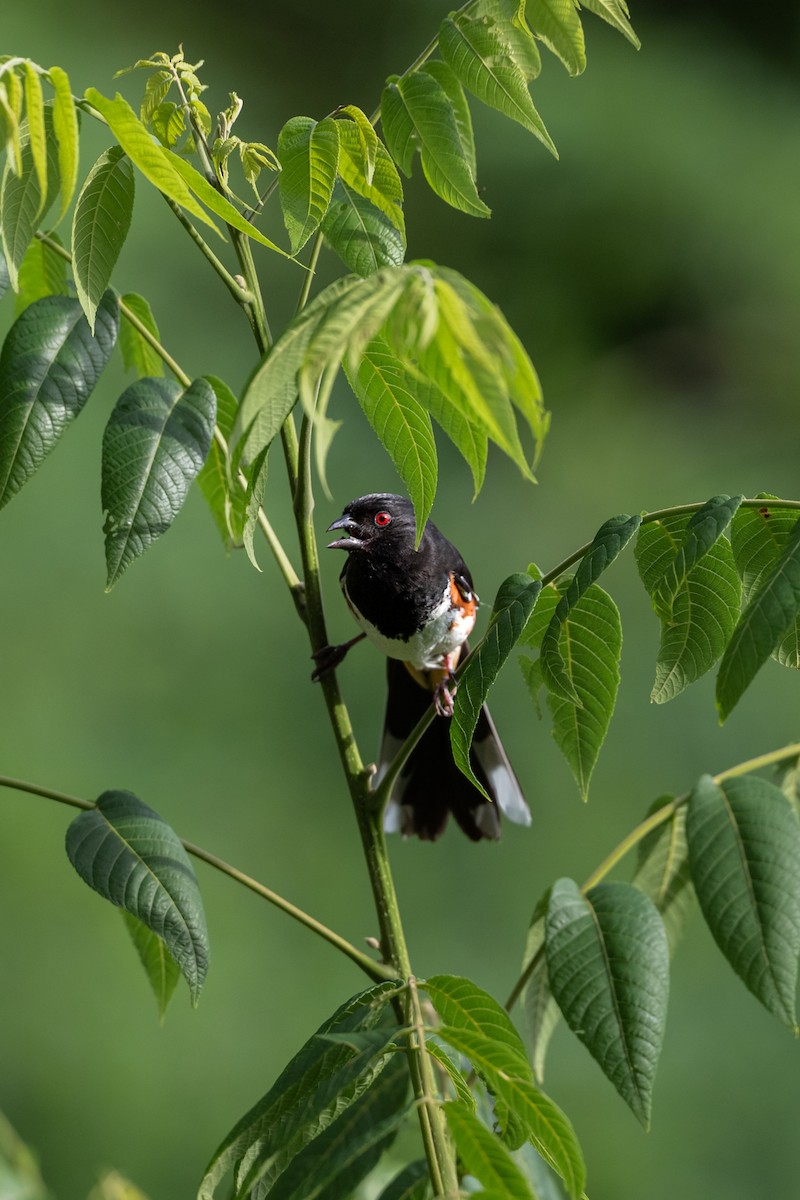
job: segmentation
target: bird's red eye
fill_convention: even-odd
[[[390,513],[386,511],[379,511],[374,518],[374,523],[379,527],[386,527],[391,522],[392,518]]]

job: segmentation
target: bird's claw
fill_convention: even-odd
[[[454,708],[454,700],[456,689],[455,677],[451,673],[438,683],[434,693],[434,707],[437,715],[448,719],[453,716]]]

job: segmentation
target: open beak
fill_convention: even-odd
[[[328,548],[336,548],[348,551],[361,548],[363,544],[362,539],[358,536],[359,530],[358,523],[351,517],[345,515],[336,520],[329,526],[327,531],[342,530],[347,536],[340,537],[328,544]]]

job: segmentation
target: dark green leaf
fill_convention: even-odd
[[[79,194],[74,213],[72,232],[73,271],[79,299],[92,329],[97,306],[110,281],[111,275],[130,227],[134,200],[134,176],[131,161],[119,146],[114,146],[102,154],[92,168]]]
[[[471,114],[465,90],[456,74],[447,62],[434,59],[425,63],[421,70],[432,77],[444,91],[449,101],[459,138],[461,156],[468,165],[472,178],[476,176],[477,167],[474,134]]]
[[[490,624],[484,637],[474,652],[470,655],[459,682],[450,732],[451,743],[456,764],[462,772],[481,792],[485,794],[472,769],[469,755],[472,739],[481,709],[491,686],[523,631],[541,590],[541,583],[521,574],[513,574],[506,579],[498,591]]]
[[[406,1167],[394,1178],[380,1194],[379,1200],[432,1200],[432,1191],[427,1162],[423,1160],[417,1160]]]
[[[129,309],[156,339],[160,340],[159,330],[148,301],[143,297],[135,293],[127,293],[121,297],[122,315],[119,342],[125,370],[134,369],[139,378],[146,376],[156,377],[164,374],[164,364],[161,357],[131,321],[126,318],[125,309]]]
[[[197,379],[184,391],[177,383],[164,379],[142,379],[128,387],[118,400],[105,429],[103,440],[101,496],[106,517],[104,527],[109,590],[128,566],[171,526],[185,500],[192,482],[198,474],[209,451],[215,423],[216,401],[213,389],[204,379]]]
[[[361,1096],[386,1065],[389,1056],[355,1052],[348,1046],[327,1041],[319,1036],[327,1033],[374,1029],[379,1025],[386,1025],[387,1045],[397,1028],[386,1024],[387,1006],[398,985],[385,982],[363,991],[341,1006],[305,1044],[289,1063],[268,1093],[240,1120],[215,1153],[201,1183],[199,1200],[212,1200],[221,1181],[232,1168],[235,1172],[236,1193],[240,1192],[248,1176],[276,1177],[304,1146],[326,1128],[349,1105]]]
[[[15,312],[18,317],[31,303],[50,295],[69,295],[66,261],[47,244],[39,238],[34,238],[27,250],[19,269],[17,285],[19,290],[15,301]],[[50,237],[59,244],[57,237],[51,233]]]
[[[581,700],[571,680],[561,647],[561,630],[572,610],[589,587],[614,560],[641,524],[641,517],[622,515],[608,520],[598,531],[577,569],[566,591],[559,602],[541,642],[541,659],[543,676],[550,692],[580,707]]]
[[[627,1104],[645,1127],[649,1127],[653,1084],[664,1033],[669,983],[669,952],[665,930],[653,902],[638,889],[624,883],[602,883],[583,896],[574,881],[562,878],[552,887],[546,921],[546,951],[552,992],[570,1028],[587,1048]]]
[[[465,1172],[473,1176],[501,1200],[533,1200],[533,1194],[521,1172],[514,1162],[509,1152],[496,1135],[492,1133],[474,1113],[457,1102],[448,1102],[443,1107],[447,1123]]]
[[[795,623],[800,613],[800,519],[795,524],[781,554],[744,610],[721,661],[717,682],[717,704],[721,721],[727,717],[761,666]]]
[[[630,23],[627,3],[623,0],[581,0],[581,7],[600,17],[626,37],[637,50],[641,44]]]
[[[329,116],[318,123],[311,118],[299,116],[291,119],[281,129],[278,142],[278,155],[282,168],[279,178],[280,195],[285,225],[290,236],[293,253],[297,253],[319,226],[329,207],[337,172],[339,151],[339,123]]]
[[[2,250],[0,248],[0,301],[11,287],[11,283],[7,264]]]
[[[585,69],[586,61],[583,31],[574,0],[527,0],[525,14],[533,31],[563,63],[571,75],[580,74]]]
[[[741,496],[718,495],[713,497],[697,512],[692,515],[685,527],[680,545],[675,556],[651,590],[654,608],[663,621],[669,622],[673,620],[676,597],[686,588],[690,574],[695,566],[720,538],[730,523],[742,500]]]
[[[129,912],[123,911],[123,916],[128,932],[141,960],[157,1002],[159,1014],[162,1022],[180,976],[180,967],[170,953],[164,940]]]
[[[71,421],[79,414],[111,355],[118,331],[119,313],[116,297],[108,291],[98,310],[95,337],[91,335],[86,319],[77,299],[59,296],[46,297],[29,306],[11,328],[0,355],[0,508],[9,501],[36,471]]]
[[[6,160],[0,193],[0,220],[3,249],[12,286],[16,289],[18,271],[39,223],[49,210],[59,190],[58,148],[53,127],[52,107],[48,104],[44,109],[47,159],[47,190],[44,194],[35,167],[29,127],[24,121],[20,129],[21,169],[19,176],[13,171],[11,158]]]
[[[637,868],[633,883],[649,896],[658,909],[665,927],[671,955],[673,954],[682,935],[694,898],[689,866],[686,836],[686,808],[682,806],[673,809],[671,816],[639,842]],[[654,813],[672,801],[670,797],[661,797],[652,807]]]
[[[742,579],[745,605],[755,595],[772,570],[785,547],[797,519],[797,512],[793,509],[781,509],[779,503],[769,504],[777,498],[763,493],[758,497],[768,502],[757,508],[740,508],[732,523],[731,541],[737,569]],[[795,669],[800,668],[800,618],[798,616],[772,652],[772,656],[782,665]]]
[[[58,216],[59,222],[67,211],[76,187],[79,162],[79,130],[77,113],[68,76],[62,68],[55,66],[48,71],[54,91],[53,116],[53,126],[58,150],[61,201]]]
[[[800,946],[800,823],[779,788],[753,775],[729,779],[719,785],[707,775],[698,782],[690,798],[686,827],[692,877],[701,909],[718,946],[748,988],[766,1008],[797,1033],[795,994]]]
[[[327,242],[349,269],[364,278],[385,266],[398,266],[402,264],[405,252],[405,239],[385,213],[341,180],[337,180],[330,205],[320,225]]]
[[[132,915],[163,940],[187,981],[193,1002],[197,1002],[208,966],[208,939],[200,891],[187,855],[178,837],[159,815],[130,792],[109,790],[100,796],[94,809],[81,813],[68,827],[66,845],[70,861],[83,880],[103,897]]]

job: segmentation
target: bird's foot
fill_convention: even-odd
[[[453,716],[454,708],[454,700],[456,689],[456,682],[453,674],[449,673],[438,683],[434,692],[434,707],[437,715],[448,719]]]
[[[320,681],[341,663],[352,646],[362,640],[366,635],[362,632],[347,642],[342,644],[325,646],[311,656],[316,665],[311,677],[312,682]]]

